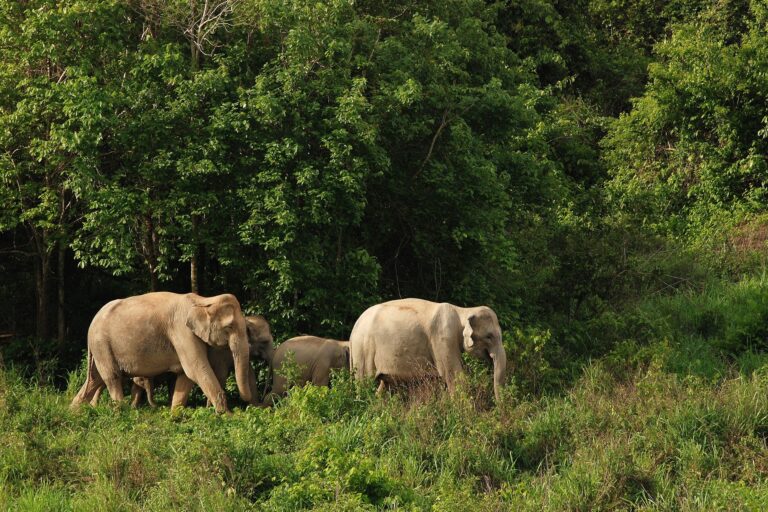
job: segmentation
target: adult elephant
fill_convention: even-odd
[[[276,397],[283,395],[287,391],[288,383],[286,376],[281,373],[285,361],[292,358],[298,367],[298,374],[293,384],[302,385],[308,382],[318,386],[328,386],[330,382],[330,374],[332,369],[348,369],[350,360],[349,351],[349,342],[322,338],[314,336],[298,336],[285,341],[276,349],[272,361],[272,384],[270,393],[264,396],[263,405],[272,405]]]
[[[217,412],[227,412],[226,396],[208,361],[208,347],[228,347],[233,357],[236,379],[240,395],[244,401],[251,401],[249,349],[245,320],[238,301],[232,294],[226,294],[208,298],[193,294],[178,294],[167,292],[155,292],[113,301],[105,305],[95,316],[88,330],[88,365],[86,381],[71,404],[75,406],[91,401],[100,388],[105,384],[112,399],[118,401],[123,399],[122,376],[152,377],[168,371],[179,375],[173,398],[196,382],[213,404]]]
[[[269,323],[262,315],[245,316],[249,347],[249,358],[253,361],[262,361],[270,365],[274,354],[273,339]],[[219,384],[223,389],[229,375],[234,368],[234,362],[231,351],[227,348],[215,347],[208,347],[208,360]],[[145,393],[150,406],[155,408],[154,393],[155,379],[146,377],[134,377],[132,384],[132,406],[137,407]],[[174,393],[172,406],[183,406],[187,403],[191,389],[191,382],[184,375],[179,375],[175,384],[170,383],[171,389],[179,389],[178,393]],[[252,394],[251,405],[260,405],[256,398],[257,383],[254,369],[249,368],[249,384]],[[93,401],[98,402],[98,394]],[[206,404],[211,405],[210,398]]]
[[[502,342],[500,326],[495,312],[487,306],[465,308],[446,303],[437,303],[419,299],[410,298],[390,301],[370,307],[357,320],[350,336],[351,365],[356,378],[373,377],[379,381],[379,390],[383,390],[387,383],[412,380],[436,374],[444,380],[450,392],[454,391],[457,378],[464,374],[461,353],[467,352],[476,357],[494,364],[494,393],[498,402],[505,377],[506,357]]]

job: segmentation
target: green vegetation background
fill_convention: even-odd
[[[4,366],[0,380],[0,507],[21,510],[253,509],[700,510],[763,510],[768,508],[768,373],[768,279],[765,274],[768,233],[768,8],[762,1],[551,1],[287,2],[266,0],[0,0],[0,338]],[[155,289],[237,294],[246,311],[266,315],[279,341],[302,331],[345,339],[357,315],[373,302],[407,295],[460,304],[488,304],[499,313],[511,365],[505,401],[491,405],[486,370],[469,360],[471,385],[453,400],[431,384],[383,400],[372,397],[372,386],[338,375],[333,389],[296,389],[273,411],[238,408],[232,417],[218,417],[202,406],[175,413],[104,404],[73,413],[66,407],[81,379],[86,329],[94,313],[109,299]]]

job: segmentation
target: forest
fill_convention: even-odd
[[[768,494],[768,4],[758,0],[327,0],[0,0],[0,303],[0,508],[13,510],[767,510]],[[196,388],[187,408],[167,408],[168,391],[158,387],[158,409],[108,401],[73,411],[68,405],[85,379],[87,327],[100,307],[114,299],[152,291],[236,295],[245,314],[265,316],[277,344],[301,333],[347,340],[358,316],[371,305],[406,296],[465,306],[489,305],[499,318],[508,365],[501,400],[494,400],[489,368],[467,357],[468,385],[451,395],[438,383],[377,395],[373,384],[336,372],[329,387],[295,387],[272,408],[245,407],[231,378],[226,385],[233,415],[217,415]]]

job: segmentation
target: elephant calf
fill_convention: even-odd
[[[302,385],[308,382],[320,386],[328,386],[330,381],[330,370],[335,369],[349,369],[349,342],[321,338],[313,336],[298,336],[290,339],[281,344],[275,351],[272,361],[273,374],[271,392],[264,397],[263,405],[272,405],[275,398],[284,394],[287,390],[288,384],[286,376],[280,373],[284,363],[291,355],[299,368],[298,378],[291,384]]]

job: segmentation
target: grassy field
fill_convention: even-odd
[[[346,374],[337,375],[333,388],[297,388],[273,410],[236,408],[232,416],[219,416],[202,407],[171,412],[167,407],[130,409],[127,403],[70,410],[68,403],[84,376],[74,371],[67,392],[39,385],[10,368],[0,373],[0,509],[6,510],[391,510],[767,510],[768,502],[768,366],[760,346],[765,288],[763,279],[645,302],[626,314],[601,319],[604,335],[613,338],[614,350],[582,366],[578,375],[560,388],[533,394],[515,376],[498,407],[489,402],[489,376],[476,371],[466,389],[451,398],[435,385],[426,385],[410,394],[397,393],[384,399],[375,396],[372,383],[355,383]]]
[[[768,405],[768,372],[724,379],[714,385],[696,377],[681,378],[653,364],[624,381],[616,381],[598,364],[592,364],[571,390],[560,395],[519,400],[511,391],[501,406],[479,411],[470,396],[447,397],[442,393],[422,392],[417,403],[395,396],[383,401],[345,378],[337,379],[336,388],[298,388],[273,411],[249,408],[223,418],[204,408],[179,411],[139,409],[106,404],[72,413],[68,407],[69,395],[30,385],[8,372],[1,379],[0,507],[12,510],[295,510],[299,509],[336,510],[381,509],[432,510],[765,510],[768,505]]]

